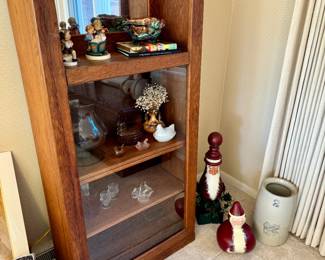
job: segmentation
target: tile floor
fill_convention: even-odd
[[[216,231],[218,225],[214,224],[208,224],[210,225],[196,226],[196,239],[191,243],[182,249],[167,258],[167,260],[211,260],[218,259],[216,260],[239,259],[247,259],[255,260],[259,259],[268,260],[318,260],[325,260],[325,257],[321,257],[316,249],[304,245],[303,242],[291,235],[288,240],[284,245],[277,247],[272,247],[264,245],[258,241],[254,250],[250,253],[241,255],[239,254],[229,254],[222,251],[219,247],[216,240]],[[248,195],[226,184],[226,188],[230,192],[234,199],[240,201],[245,211],[247,219],[247,223],[251,225],[252,223],[252,214],[255,204],[255,200]]]

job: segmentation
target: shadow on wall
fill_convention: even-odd
[[[223,135],[223,143],[220,150],[223,157],[223,162],[221,168],[225,173],[231,174],[231,172],[241,172],[242,165],[241,160],[240,151],[238,148],[241,143],[241,132],[240,132],[242,124],[243,119],[237,114],[233,113],[229,114],[229,120],[231,120],[231,127],[223,128],[223,132],[220,133]]]

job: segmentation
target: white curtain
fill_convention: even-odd
[[[292,229],[292,233],[304,240],[306,244],[315,247],[319,247],[320,255],[325,255],[325,144],[325,54],[325,0],[296,0],[282,72],[277,100],[264,160],[260,183],[267,177],[274,175],[288,180],[297,185],[299,190],[298,197],[298,206]]]

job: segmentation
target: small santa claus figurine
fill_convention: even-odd
[[[219,147],[222,143],[222,136],[218,132],[214,132],[209,135],[208,140],[210,146],[205,156],[205,160],[206,166],[203,175],[202,175],[198,184],[197,190],[201,197],[206,200],[213,200],[220,199],[221,195],[225,190],[225,186],[220,177],[220,166],[222,162],[222,156],[219,150]]]
[[[229,219],[220,225],[217,231],[217,240],[219,245],[221,249],[229,253],[245,253],[251,251],[255,246],[256,241],[253,233],[249,225],[245,223],[246,219],[245,214],[243,209],[238,201],[236,201],[230,210],[229,215]]]

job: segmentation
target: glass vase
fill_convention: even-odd
[[[103,153],[100,152],[100,150],[94,150],[105,142],[107,131],[105,126],[95,113],[93,104],[84,105],[80,105],[78,100],[72,100],[70,102],[74,132],[74,137],[77,149],[78,166],[88,166],[96,163],[100,161],[103,157]]]

